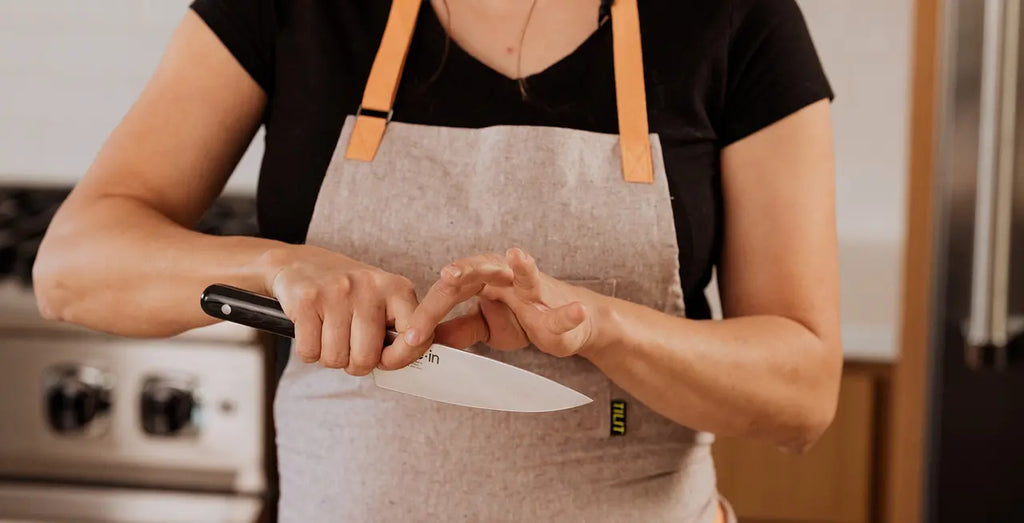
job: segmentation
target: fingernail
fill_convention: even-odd
[[[404,337],[407,344],[412,345],[416,345],[418,341],[416,331],[411,329],[406,332]]]
[[[450,277],[455,278],[459,278],[462,274],[461,269],[456,266],[449,266],[444,269],[449,275]]]
[[[479,267],[486,272],[499,272],[504,270],[504,266],[496,264],[484,264]]]

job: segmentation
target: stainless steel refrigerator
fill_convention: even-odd
[[[1024,84],[1022,0],[946,0],[940,49],[941,73],[936,194],[935,271],[929,424],[926,453],[926,522],[1024,522],[1024,336],[1024,153]]]

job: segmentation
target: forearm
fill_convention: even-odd
[[[269,240],[244,237],[215,237],[188,230],[139,201],[124,197],[110,196],[80,202],[72,201],[56,217],[41,246],[34,271],[34,281],[41,312],[47,317],[125,336],[158,337],[171,335],[215,322],[201,311],[198,304],[201,291],[210,283],[225,283],[259,292],[266,292],[265,252],[283,244]]]
[[[637,305],[619,300],[609,300],[596,320],[602,341],[586,356],[618,385],[656,411],[681,424],[722,435],[747,437],[764,440],[789,449],[800,450],[815,440],[828,425],[834,413],[841,367],[841,353],[837,340],[824,340],[799,323],[779,316],[754,316],[715,321],[697,321],[674,317]]]

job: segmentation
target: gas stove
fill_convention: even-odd
[[[31,286],[31,270],[39,244],[55,212],[69,192],[63,189],[0,189],[0,279],[7,277],[16,279],[25,287]]]
[[[44,234],[58,208],[66,198],[71,190],[64,188],[0,188],[0,279],[14,279],[27,288],[31,287],[31,269]],[[225,197],[217,199],[201,220],[196,229],[200,232],[216,235],[253,236],[258,235],[255,200],[244,197]]]
[[[166,339],[128,339],[40,318],[31,288],[31,269],[41,238],[68,189],[0,189],[0,381],[4,388],[0,405],[0,520],[15,519],[122,521],[171,521],[185,514],[206,514],[186,521],[256,521],[266,512],[268,487],[267,461],[269,414],[267,394],[272,354],[255,331],[232,324],[218,324]],[[256,235],[255,203],[249,198],[219,199],[197,227],[201,232],[226,235]]]

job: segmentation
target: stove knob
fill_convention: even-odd
[[[53,370],[46,390],[48,418],[51,428],[56,432],[62,434],[81,434],[91,427],[100,428],[100,420],[106,417],[111,408],[110,391],[99,378],[102,374],[95,369],[70,366]]]
[[[174,436],[193,426],[193,413],[198,404],[190,388],[158,379],[150,379],[144,387],[141,399],[141,418],[144,431],[148,434],[162,436]]]

